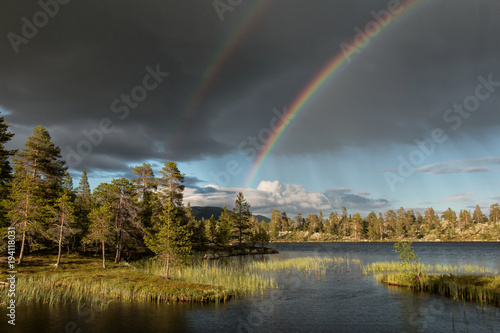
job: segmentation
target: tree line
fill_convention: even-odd
[[[116,263],[135,254],[154,254],[163,265],[166,277],[172,264],[182,263],[194,249],[204,249],[211,244],[226,246],[232,242],[264,245],[270,241],[287,240],[293,241],[316,240],[393,240],[406,239],[441,240],[497,239],[500,231],[500,208],[498,204],[491,205],[488,218],[477,205],[474,211],[460,210],[459,214],[449,208],[439,215],[430,207],[423,214],[402,208],[395,210],[388,210],[385,214],[372,212],[363,219],[358,211],[352,216],[344,206],[340,212],[332,212],[327,217],[321,212],[304,217],[299,213],[292,219],[284,212],[274,209],[269,223],[260,222],[250,213],[250,206],[242,193],[238,193],[233,210],[223,207],[220,216],[197,220],[192,213],[190,205],[183,203],[184,179],[175,162],[166,162],[156,177],[150,164],[143,163],[130,169],[135,177],[129,179],[124,177],[100,184],[91,191],[86,171],[83,171],[76,188],[59,148],[53,143],[47,129],[42,126],[36,126],[21,150],[7,150],[4,145],[15,135],[9,132],[9,125],[0,116],[0,238],[4,249],[7,245],[7,232],[9,227],[15,227],[17,237],[18,263],[22,263],[26,252],[42,249],[55,249],[59,255],[54,266],[59,267],[63,253],[79,251],[101,251],[104,266],[107,251],[112,251]]]
[[[406,210],[402,207],[397,210],[389,210],[384,214],[371,212],[363,219],[358,211],[353,215],[348,213],[346,208],[342,206],[341,213],[333,212],[326,218],[321,211],[317,214],[310,214],[305,218],[299,213],[293,218],[289,218],[286,213],[274,208],[272,212],[269,230],[271,240],[291,240],[295,241],[316,239],[321,240],[352,240],[356,241],[365,240],[375,241],[380,240],[399,240],[403,239],[422,240],[497,240],[500,235],[500,205],[496,203],[489,207],[489,218],[483,212],[478,204],[473,211],[462,209],[457,216],[455,211],[449,208],[440,215],[435,212],[433,208],[427,208],[423,214],[411,210]]]
[[[242,193],[238,194],[232,212],[224,207],[220,216],[197,220],[193,215],[189,204],[183,205],[184,175],[179,170],[175,162],[167,161],[156,177],[149,163],[132,167],[134,178],[129,179],[124,177],[100,184],[91,191],[86,171],[82,172],[78,185],[74,187],[72,178],[61,155],[61,150],[52,141],[47,129],[42,126],[36,126],[21,150],[7,150],[4,145],[15,135],[8,131],[9,126],[0,116],[0,224],[3,247],[7,244],[7,227],[15,227],[17,238],[18,263],[22,264],[26,252],[42,249],[57,249],[58,256],[55,266],[59,266],[63,252],[86,251],[101,251],[105,268],[106,251],[113,251],[115,263],[119,263],[125,254],[128,258],[135,253],[154,253],[157,259],[162,262],[166,277],[171,265],[185,261],[193,249],[202,249],[209,243],[227,245],[234,241],[266,244],[269,237],[262,224],[250,215],[250,206]]]

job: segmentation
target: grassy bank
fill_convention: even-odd
[[[468,265],[419,265],[420,275],[415,275],[403,271],[399,262],[377,262],[370,265],[364,266],[363,270],[365,274],[372,273],[376,275],[379,282],[391,285],[407,287],[417,292],[428,292],[438,294],[449,297],[455,300],[471,301],[478,302],[482,304],[488,304],[500,306],[500,277],[497,272],[485,267]]]
[[[99,258],[70,255],[57,270],[52,264],[56,260],[52,254],[46,256],[28,257],[23,265],[17,268],[16,300],[17,304],[44,304],[53,305],[95,299],[130,301],[165,302],[223,302],[233,297],[262,293],[266,290],[279,287],[273,276],[273,272],[293,270],[307,274],[324,275],[331,268],[336,266],[348,267],[352,263],[360,264],[359,261],[342,258],[321,258],[313,257],[282,260],[250,261],[243,263],[229,260],[225,262],[200,260],[188,266],[175,268],[171,279],[167,280],[162,277],[162,270],[154,259],[144,259],[129,263],[116,264],[108,263],[107,268],[103,269]],[[0,304],[6,304],[8,288],[4,285],[0,290]],[[6,281],[7,274],[0,274],[0,281]]]
[[[119,299],[125,301],[180,302],[223,302],[231,297],[227,290],[204,283],[196,283],[168,280],[152,275],[126,264],[117,264],[109,263],[107,269],[102,269],[100,259],[77,256],[72,256],[57,269],[50,265],[54,260],[53,256],[28,258],[23,265],[17,268],[16,303],[21,304],[28,304],[39,303],[52,305],[57,303],[61,304],[95,298]],[[7,297],[7,287],[0,287],[0,302],[5,304]],[[5,282],[7,275],[1,274],[0,279]]]

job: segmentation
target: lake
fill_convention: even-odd
[[[322,277],[299,272],[289,272],[273,273],[282,288],[267,291],[262,295],[234,299],[224,304],[170,304],[123,303],[112,299],[105,310],[71,304],[57,307],[28,306],[18,307],[16,319],[16,331],[25,333],[32,332],[231,332],[500,332],[500,308],[454,301],[443,296],[412,292],[404,289],[382,285],[371,275],[363,275],[359,265],[337,267]],[[399,259],[394,252],[392,243],[278,243],[273,245],[281,254],[250,257],[234,257],[229,260],[269,260],[273,258],[287,258],[311,256],[339,256],[362,260],[363,264],[379,261],[391,261]],[[424,264],[465,264],[485,266],[500,271],[500,243],[413,243],[414,248]],[[5,317],[0,324],[0,332],[10,331]]]

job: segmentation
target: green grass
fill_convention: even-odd
[[[276,259],[264,261],[251,261],[244,263],[233,261],[223,263],[215,261],[201,261],[189,266],[177,268],[172,275],[172,279],[177,281],[202,283],[203,282],[212,285],[224,287],[231,294],[235,296],[240,296],[261,293],[269,289],[274,289],[279,287],[271,272],[288,271],[293,270],[309,274],[320,275],[325,275],[328,269],[337,264],[343,263],[345,267],[351,264],[360,264],[360,261],[355,259],[351,260],[346,258],[331,258],[303,257],[283,260]],[[158,266],[154,260],[148,259],[133,263],[134,266],[150,274],[161,276],[162,272],[161,267]]]
[[[424,274],[419,278],[414,278],[410,284],[404,282],[404,277],[399,273],[393,273],[391,274],[383,274],[378,277],[378,281],[384,283],[391,285],[406,286],[417,292],[428,292],[443,295],[451,298],[455,300],[461,300],[478,302],[482,304],[490,304],[500,306],[500,276],[494,276],[465,275],[445,274]]]
[[[198,260],[190,266],[176,267],[171,270],[171,279],[163,279],[161,268],[154,259],[144,259],[130,263],[115,264],[108,261],[106,270],[101,267],[101,259],[97,257],[86,257],[75,255],[66,257],[58,269],[52,265],[55,261],[54,255],[28,257],[22,265],[17,267],[16,303],[21,304],[32,304],[36,303],[52,305],[98,299],[129,301],[170,302],[224,302],[232,297],[262,293],[266,290],[280,287],[273,276],[273,272],[292,271],[321,276],[326,274],[332,268],[348,270],[351,264],[361,264],[359,260],[351,260],[347,258],[322,258],[312,257],[277,260],[239,262],[230,260],[226,262]],[[0,287],[0,304],[6,304],[8,287]],[[0,274],[0,281],[6,281],[7,274]]]
[[[222,302],[227,300],[231,297],[224,288],[214,286],[204,283],[196,283],[167,280],[144,272],[126,264],[120,264],[108,263],[106,269],[102,269],[100,259],[78,257],[74,255],[73,260],[63,263],[59,269],[49,266],[47,262],[54,262],[51,257],[29,259],[17,269],[16,302],[20,304],[28,304],[39,303],[52,305],[61,304],[95,298],[119,299],[125,301],[137,300],[142,301],[165,302]],[[0,303],[4,304],[7,300],[7,287],[0,287]],[[7,275],[1,275],[0,279],[5,282]]]
[[[443,295],[451,298],[455,300],[474,301],[483,304],[489,304],[500,306],[500,277],[497,272],[485,267],[469,265],[420,265],[421,276],[413,275],[403,271],[399,262],[378,262],[364,266],[363,270],[365,274],[374,273],[378,281],[386,284],[407,287],[417,292],[428,292]]]
[[[498,275],[498,271],[487,268],[482,266],[464,265],[456,266],[458,265],[427,265],[421,264],[420,267],[421,271],[427,273],[466,273],[471,274],[475,273],[486,274],[493,274]],[[393,261],[391,262],[377,262],[363,266],[363,270],[365,274],[371,273],[400,271],[400,262]]]

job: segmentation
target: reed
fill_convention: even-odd
[[[231,261],[225,263],[214,261],[200,261],[189,266],[177,268],[177,274],[173,274],[172,279],[179,281],[199,283],[207,283],[211,285],[224,287],[231,294],[235,296],[240,296],[261,293],[269,289],[274,289],[279,287],[275,279],[271,273],[275,272],[292,270],[320,276],[326,275],[328,270],[336,267],[335,265],[340,263],[347,264],[352,262],[354,264],[360,264],[360,260],[337,257],[333,258],[305,257],[281,260],[253,261],[242,263]],[[147,273],[158,276],[162,276],[162,270],[154,260],[148,259],[135,262],[134,266]]]
[[[500,276],[465,275],[445,274],[425,274],[418,278],[414,278],[412,282],[408,284],[404,283],[401,274],[395,273],[390,274],[380,274],[377,278],[378,281],[386,284],[402,286],[408,287],[417,292],[428,292],[443,295],[451,298],[455,300],[470,301],[500,306]]]
[[[481,266],[467,265],[428,265],[420,264],[419,268],[422,272],[427,273],[441,274],[448,273],[460,274],[464,273],[473,274],[493,274],[498,275],[498,271],[485,267]],[[363,272],[366,274],[372,273],[389,272],[401,272],[400,262],[392,261],[390,262],[377,262],[363,266]]]
[[[371,273],[375,274],[378,281],[386,284],[407,287],[417,292],[428,292],[442,295],[453,298],[455,300],[462,300],[478,302],[482,304],[487,304],[500,305],[500,276],[498,276],[498,272],[486,267],[470,265],[426,265],[420,264],[420,276],[416,275],[408,276],[408,274],[402,270],[400,263],[394,261],[392,262],[377,262],[363,266],[363,272],[367,274]]]
[[[160,277],[147,274],[130,266],[125,265],[109,264],[107,269],[99,268],[99,259],[96,263],[76,265],[70,265],[64,269],[55,269],[51,266],[33,267],[19,267],[16,289],[16,303],[21,304],[32,304],[37,303],[51,305],[97,299],[118,299],[125,301],[182,302],[224,302],[232,296],[223,288],[214,286],[204,283],[195,283],[166,280]],[[0,292],[0,304],[6,304],[8,287],[1,287]]]
[[[26,264],[18,268],[16,292],[16,303],[21,304],[46,304],[50,306],[75,302],[118,299],[124,301],[175,302],[224,302],[232,297],[262,293],[266,290],[279,287],[273,275],[280,271],[294,271],[321,276],[333,269],[350,269],[351,265],[361,264],[359,260],[344,258],[322,258],[312,257],[281,260],[251,261],[244,263],[233,261],[226,262],[198,260],[186,267],[177,267],[169,280],[162,278],[162,268],[153,259],[145,259],[130,263],[115,264],[110,262],[103,270],[99,258],[72,257],[57,269],[52,266],[53,257],[48,257],[26,259]],[[0,287],[0,304],[6,304],[8,287]],[[7,277],[0,274],[1,281]]]

